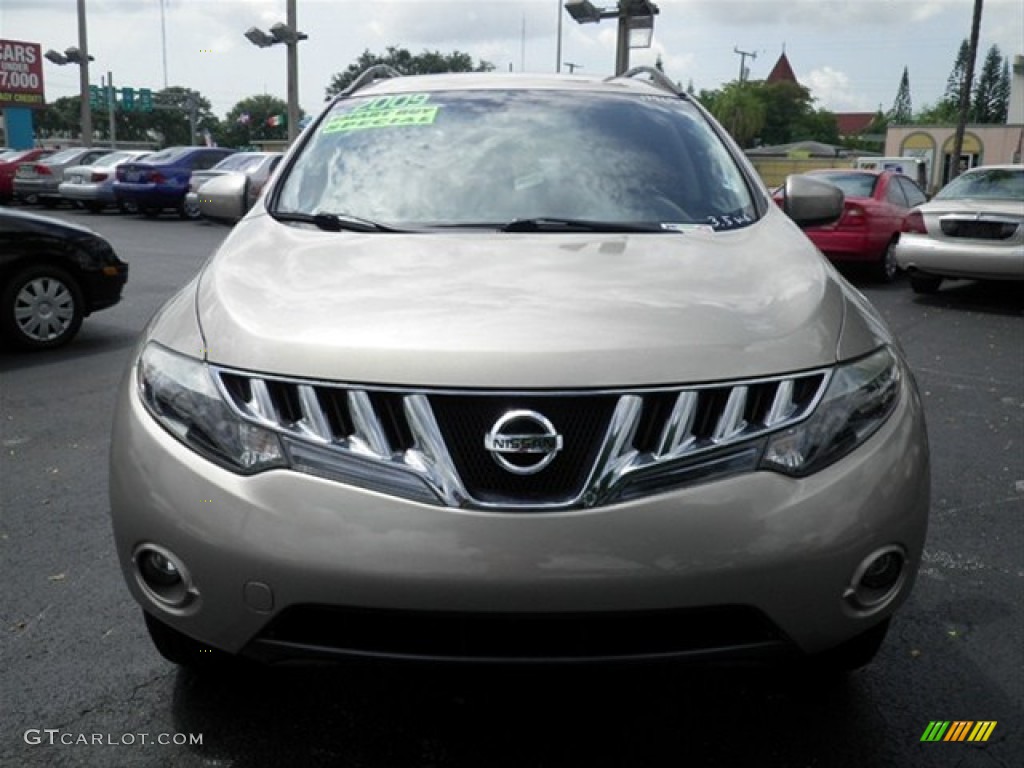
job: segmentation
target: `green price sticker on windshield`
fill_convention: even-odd
[[[327,134],[391,127],[431,125],[435,122],[439,110],[438,106],[425,104],[429,98],[429,94],[403,94],[392,96],[384,96],[369,100],[347,113],[330,117],[326,122],[321,132]]]

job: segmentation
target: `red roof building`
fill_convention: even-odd
[[[798,83],[794,72],[784,51],[783,52],[766,79],[765,83],[785,82]]]
[[[842,137],[848,137],[857,136],[865,132],[875,118],[875,113],[871,112],[847,112],[845,113],[835,113],[838,129],[838,134]]]

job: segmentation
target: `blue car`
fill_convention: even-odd
[[[182,218],[197,218],[192,209],[185,206],[185,200],[192,172],[211,168],[236,150],[225,148],[180,146],[167,148],[147,157],[145,161],[124,163],[117,167],[117,179],[113,185],[114,196],[119,206],[135,207],[146,216],[155,217],[168,208],[176,210]]]

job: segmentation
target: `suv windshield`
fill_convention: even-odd
[[[345,99],[336,104],[320,123],[283,180],[274,212],[280,214],[339,214],[400,227],[503,225],[519,219],[577,219],[626,224],[701,224],[724,230],[752,223],[757,214],[744,176],[700,112],[690,103],[674,97],[623,95],[591,92],[477,90],[414,93]]]

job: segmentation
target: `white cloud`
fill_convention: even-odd
[[[816,107],[836,112],[859,111],[871,111],[878,105],[871,105],[857,90],[848,75],[825,65],[825,67],[813,70],[799,79],[801,83],[811,90],[813,96],[817,99]]]

